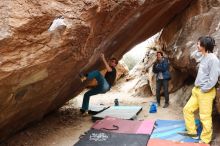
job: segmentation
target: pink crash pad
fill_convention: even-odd
[[[210,146],[209,144],[205,144],[193,143],[187,143],[175,142],[166,140],[156,139],[150,139],[148,142],[147,146]]]
[[[100,120],[95,123],[92,127],[94,129],[109,131],[119,133],[136,134],[151,134],[154,126],[155,121],[151,120],[138,121],[126,120],[121,119],[112,117],[106,117],[102,120]],[[118,129],[113,130],[111,129],[115,129],[114,128],[113,124],[114,125],[118,127]]]

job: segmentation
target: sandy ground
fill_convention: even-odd
[[[79,108],[81,105],[83,95],[85,91],[72,100],[67,103],[61,108],[45,118],[40,122],[18,133],[14,136],[9,139],[4,143],[0,145],[1,146],[71,146],[75,144],[78,140],[79,136],[89,129],[92,125],[91,116],[86,116],[82,117],[79,112]],[[114,105],[114,99],[117,98],[119,99],[119,105],[139,105],[143,106],[143,109],[138,116],[137,119],[183,119],[182,112],[182,108],[177,105],[173,103],[177,97],[172,96],[170,97],[171,101],[169,108],[165,109],[159,107],[157,113],[153,114],[148,113],[151,101],[155,101],[154,97],[133,97],[131,92],[133,87],[134,83],[133,81],[125,82],[122,80],[107,93],[94,96],[91,99],[90,105],[98,105],[102,104],[107,105]],[[220,141],[216,142],[216,146],[220,146]],[[215,127],[216,129],[220,128],[220,127]]]

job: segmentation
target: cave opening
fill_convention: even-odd
[[[143,62],[144,62],[144,58],[146,57],[146,53],[150,50],[156,51],[157,50],[153,50],[157,48],[157,46],[156,42],[159,35],[160,34],[156,34],[154,35],[148,39],[136,45],[132,48],[126,53],[125,53],[120,61],[122,63],[126,64],[127,68],[128,66],[129,71],[133,69],[138,63]]]

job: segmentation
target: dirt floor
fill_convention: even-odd
[[[14,136],[9,139],[4,143],[0,145],[1,146],[73,146],[78,140],[79,136],[89,129],[92,125],[91,116],[86,116],[82,117],[79,112],[79,108],[81,105],[83,95],[85,91],[72,100],[67,103],[61,108],[45,118],[40,122],[18,133]],[[108,93],[94,96],[91,99],[90,105],[98,105],[102,104],[107,105],[114,105],[114,99],[117,98],[119,99],[119,105],[139,105],[143,106],[143,109],[138,116],[137,119],[183,119],[182,112],[182,108],[172,102],[178,97],[170,96],[171,101],[169,108],[165,109],[159,107],[157,113],[153,114],[148,113],[151,101],[155,101],[154,97],[133,97],[131,92],[134,83],[132,81],[126,82],[121,81],[121,82],[112,88]],[[217,140],[215,144],[218,144]],[[218,129],[219,127],[215,127]]]

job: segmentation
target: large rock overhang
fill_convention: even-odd
[[[126,0],[118,2],[106,0],[102,1],[90,0],[92,1],[64,1],[52,0],[49,2],[42,0],[32,1],[19,0],[15,1],[5,0],[0,5],[0,63],[0,132],[0,139],[2,140],[25,126],[29,123],[39,120],[48,113],[60,107],[66,102],[82,91],[84,85],[80,83],[78,75],[79,71],[88,71],[95,68],[99,68],[101,65],[98,57],[101,52],[105,53],[107,57],[114,56],[119,58],[133,46],[148,38],[158,32],[169,23],[189,5],[192,0],[146,0],[144,3],[140,0]],[[57,30],[53,33],[47,31],[52,21],[59,15],[63,15],[66,20],[67,27],[60,30]]]

